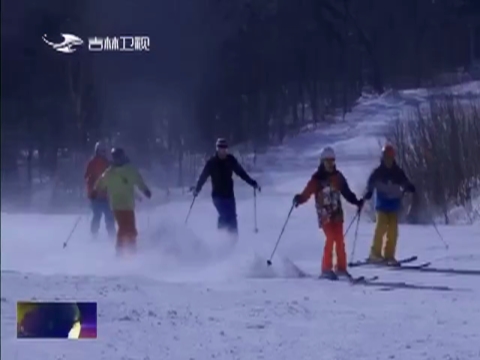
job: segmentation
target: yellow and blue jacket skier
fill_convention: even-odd
[[[415,187],[407,177],[405,173],[398,165],[395,160],[395,151],[392,145],[385,145],[382,150],[382,155],[381,164],[375,168],[369,177],[365,194],[363,199],[368,200],[372,198],[374,191],[376,196],[375,202],[376,218],[376,225],[373,242],[370,253],[369,261],[376,262],[386,262],[392,264],[397,264],[395,257],[396,248],[398,236],[398,214],[402,207],[402,200],[405,192],[415,193]],[[385,235],[386,237],[385,247],[383,250],[383,244]]]
[[[137,236],[137,232],[135,214],[135,187],[139,188],[147,198],[151,198],[152,195],[150,190],[145,183],[143,178],[135,167],[130,162],[123,149],[119,148],[113,148],[111,152],[112,158],[112,164],[97,181],[94,187],[94,198],[98,192],[107,191],[110,206],[113,212],[118,227],[117,234],[117,251],[127,247],[135,250]]]

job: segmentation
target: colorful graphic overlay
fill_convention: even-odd
[[[87,338],[92,339],[97,338],[97,304],[94,302],[49,302],[28,301],[24,302],[17,302],[17,338],[56,339],[62,338],[75,339]]]

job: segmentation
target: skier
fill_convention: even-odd
[[[139,188],[147,198],[151,198],[152,194],[137,169],[131,165],[123,149],[114,147],[111,151],[112,159],[112,166],[107,169],[97,182],[95,186],[95,192],[107,191],[110,204],[118,227],[116,249],[119,252],[125,249],[136,250],[136,243],[137,233],[134,210],[135,206],[135,187]]]
[[[336,169],[335,160],[335,151],[330,147],[325,147],[321,153],[321,163],[317,170],[312,176],[302,193],[294,196],[293,203],[296,208],[307,201],[314,194],[319,226],[324,231],[326,238],[321,269],[321,277],[333,280],[337,280],[339,276],[351,277],[347,270],[347,261],[344,240],[343,230],[344,214],[341,201],[341,195],[350,203],[357,206],[359,212],[363,205],[363,200],[358,200],[356,196],[350,189],[346,179],[340,171]],[[337,257],[337,263],[336,270],[334,272],[332,255],[334,245]]]
[[[218,229],[225,229],[234,235],[238,235],[238,229],[236,209],[236,203],[234,193],[234,186],[232,176],[234,173],[255,189],[261,190],[258,183],[249,176],[233,155],[228,153],[228,145],[225,139],[219,138],[216,143],[216,154],[211,157],[206,163],[196,185],[193,189],[193,195],[197,197],[209,176],[211,177],[212,189],[212,197],[213,203],[218,213],[218,218],[217,225]]]
[[[415,193],[415,188],[403,171],[397,164],[395,160],[395,151],[392,145],[387,144],[382,149],[382,156],[380,165],[374,169],[369,177],[364,197],[365,201],[371,199],[374,191],[376,192],[375,208],[376,212],[376,225],[373,242],[368,260],[372,262],[385,262],[390,265],[398,265],[395,255],[398,233],[398,213],[401,209],[403,196],[404,192]],[[383,243],[386,234],[386,240],[384,252],[382,253]]]
[[[95,149],[94,156],[89,160],[84,174],[87,190],[87,195],[90,201],[93,214],[90,228],[92,236],[96,237],[98,233],[102,216],[104,216],[106,228],[109,236],[114,237],[115,235],[115,224],[113,214],[110,208],[106,192],[98,192],[94,198],[93,195],[93,191],[95,183],[109,166],[110,165],[106,155],[106,147],[100,142],[95,143]]]

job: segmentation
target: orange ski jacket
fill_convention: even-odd
[[[101,176],[106,170],[110,165],[108,160],[104,156],[96,155],[91,158],[87,164],[84,177],[85,179],[87,190],[88,199],[92,199],[95,184]],[[108,197],[105,191],[101,191],[96,193],[97,197],[102,198]]]
[[[307,202],[313,194],[315,197],[315,204],[320,228],[326,222],[344,222],[344,214],[341,201],[341,195],[350,203],[354,205],[358,205],[358,200],[356,196],[351,190],[343,174],[336,169],[332,172],[327,172],[322,164],[313,175],[300,195],[299,205]]]

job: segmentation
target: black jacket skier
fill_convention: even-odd
[[[258,183],[249,176],[234,156],[228,153],[228,145],[225,139],[219,138],[216,143],[216,154],[211,157],[206,163],[202,172],[193,191],[194,196],[198,195],[209,176],[210,177],[212,186],[212,199],[218,213],[218,229],[225,228],[233,232],[237,232],[237,221],[235,197],[234,193],[233,174],[234,173],[255,189],[260,189]]]

